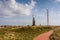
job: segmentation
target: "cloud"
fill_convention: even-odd
[[[18,19],[20,20],[16,19],[3,19],[5,20],[0,20],[0,25],[21,25],[21,26],[25,25],[25,26],[29,24],[30,26],[31,24],[31,20],[25,19],[27,20]]]
[[[32,10],[35,6],[36,2],[33,0],[30,1],[32,2],[28,4],[26,3],[24,4],[16,2],[16,0],[0,0],[0,17],[10,17],[20,15],[18,16],[23,15],[30,15],[32,11]]]
[[[54,1],[60,2],[60,0],[56,0]]]
[[[60,2],[60,0],[53,0],[56,2]]]

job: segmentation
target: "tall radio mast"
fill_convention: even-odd
[[[49,12],[47,8],[47,26],[49,26]]]

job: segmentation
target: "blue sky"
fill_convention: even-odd
[[[60,0],[0,0],[0,25],[32,25],[32,15],[35,15],[36,25],[41,25],[39,24],[44,25],[46,25],[47,24],[46,21],[47,18],[46,17],[47,14],[45,13],[47,12],[46,9],[50,10],[49,11],[49,21],[50,23],[48,24],[52,25],[60,25]]]

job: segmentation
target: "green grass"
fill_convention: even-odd
[[[60,40],[60,29],[56,30],[50,37],[50,40]]]
[[[24,27],[10,27],[0,28],[0,40],[33,40],[33,38],[41,34],[42,33],[46,32],[52,29],[52,27],[39,27],[33,26],[35,27],[30,26],[26,27],[28,26]],[[13,28],[13,29],[12,30],[12,28]]]

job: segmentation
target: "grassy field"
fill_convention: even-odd
[[[32,39],[42,33],[46,32],[52,29],[52,27],[39,27],[41,26],[37,27],[35,26],[31,26],[19,27],[21,26],[17,27],[18,26],[14,27],[8,27],[0,28],[0,40],[34,40]]]
[[[56,30],[55,30],[51,36],[50,35],[50,40],[60,40],[60,28]]]

